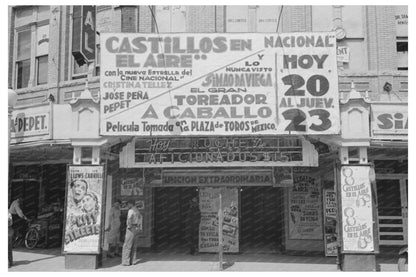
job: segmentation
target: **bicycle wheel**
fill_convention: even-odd
[[[26,248],[31,249],[33,249],[37,244],[39,240],[39,234],[37,230],[33,228],[30,228],[26,234],[25,239],[25,244]]]

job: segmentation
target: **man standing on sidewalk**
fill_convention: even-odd
[[[189,239],[188,242],[189,246],[190,254],[193,255],[198,251],[199,229],[200,222],[201,218],[201,213],[199,207],[199,202],[197,197],[193,197],[191,201],[189,201],[188,216],[187,214],[188,220],[188,235]]]
[[[139,221],[141,216],[139,211],[134,205],[133,201],[129,199],[128,204],[128,212],[126,225],[126,232],[125,239],[123,247],[122,256],[122,265],[127,266],[134,264],[136,257],[136,247],[137,237],[139,229]]]

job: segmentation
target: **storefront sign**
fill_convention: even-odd
[[[372,131],[372,136],[375,138],[382,138],[393,137],[397,139],[407,139],[408,129],[408,107],[407,103],[371,103],[372,119],[372,123],[371,127]]]
[[[134,149],[127,147],[126,151],[123,150],[122,156],[127,155],[125,160],[123,156],[120,159],[134,162],[126,167],[194,167],[217,166],[223,167],[238,166],[318,166],[317,152],[313,146],[302,138],[292,137],[216,137],[160,138],[149,138],[147,139],[137,138],[133,141],[134,145]]]
[[[324,232],[325,246],[325,256],[337,256],[338,251],[337,246],[338,246],[337,239],[337,229],[336,231],[338,213],[337,212],[337,207],[336,194],[334,190],[326,189],[324,192],[324,199],[323,197],[324,205],[324,226],[325,234]]]
[[[73,6],[73,26],[72,53],[76,61],[80,66],[95,59],[96,37],[95,19],[96,15],[95,6]]]
[[[101,219],[102,215],[104,166],[78,166],[72,165],[68,167],[67,176],[65,227],[64,253],[83,253],[96,254],[100,253]]]
[[[100,95],[101,135],[114,136],[213,136],[297,134],[338,134],[340,129],[337,67],[335,38],[333,33],[298,33],[279,35],[274,33],[266,34],[252,33],[244,34],[244,38],[239,34],[166,34],[158,35],[101,33],[101,58]]]
[[[342,247],[343,251],[362,252],[369,252],[374,251],[373,224],[372,195],[371,186],[369,176],[370,166],[341,166],[340,186],[339,191],[340,191],[342,212]]]
[[[201,216],[201,220],[199,228],[199,252],[218,252],[219,245],[218,236],[218,221],[219,199],[220,192],[222,197],[223,221],[223,247],[225,253],[235,253],[239,251],[239,227],[238,194],[238,188],[220,188],[206,187],[199,190],[199,196]]]
[[[272,172],[270,169],[262,170],[252,170],[248,171],[234,170],[170,170],[163,170],[162,177],[162,182],[163,186],[236,186],[269,186],[273,184]]]
[[[312,239],[321,240],[323,235],[322,224],[322,207],[321,184],[319,179],[308,170],[304,172],[294,172],[294,183],[293,187],[289,189],[289,239]]]
[[[394,6],[395,12],[396,32],[396,36],[399,37],[408,37],[408,6]]]
[[[45,139],[50,139],[51,134],[50,133],[50,105],[47,106],[33,107],[29,109],[17,109],[13,111],[11,121],[10,127],[10,131],[11,143],[17,143],[40,140]]]
[[[350,51],[349,47],[343,46],[338,46],[337,49],[337,60],[338,62],[349,63],[350,55]]]

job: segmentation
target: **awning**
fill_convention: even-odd
[[[31,142],[15,145],[11,145],[9,149],[10,153],[10,164],[27,164],[36,163],[40,164],[45,163],[67,163],[72,161],[73,155],[73,148],[71,145],[69,140],[62,141],[48,140],[43,141]]]
[[[408,141],[406,140],[378,140],[374,139],[370,141],[370,147],[377,148],[408,148]]]

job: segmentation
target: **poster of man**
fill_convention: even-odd
[[[103,191],[103,181],[104,171],[103,166],[68,166],[66,204],[65,238],[64,249],[64,253],[99,253],[99,246],[101,227],[102,199]]]

